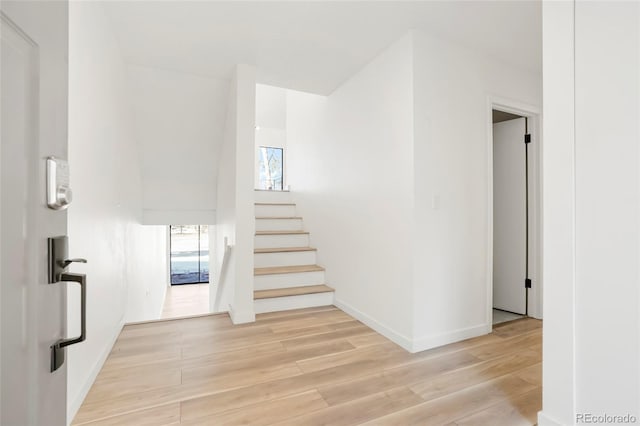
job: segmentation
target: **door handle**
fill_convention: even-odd
[[[72,263],[87,263],[87,260],[82,258],[75,258],[73,259],[66,259],[60,262],[61,263],[61,267],[64,269],[70,265]],[[66,280],[61,280],[64,281]]]
[[[80,274],[64,272],[59,276],[61,282],[74,282],[79,284],[81,288],[81,332],[80,336],[73,338],[61,339],[51,346],[52,351],[51,356],[51,372],[53,372],[59,368],[65,362],[65,352],[64,348],[71,345],[82,342],[86,339],[86,297],[87,293],[86,286],[86,274]]]

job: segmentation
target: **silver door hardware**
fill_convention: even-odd
[[[67,161],[54,157],[48,157],[46,161],[47,191],[47,204],[49,208],[56,210],[66,209],[72,200],[72,192],[69,183],[69,166]]]
[[[71,345],[82,342],[86,339],[86,275],[67,272],[68,266],[72,263],[87,263],[87,260],[78,258],[74,259],[68,259],[68,236],[60,236],[48,239],[48,269],[49,283],[52,284],[60,282],[74,282],[79,284],[81,288],[81,333],[79,337],[64,339],[60,339],[51,346],[51,372],[53,372],[62,366],[65,360],[65,347]]]

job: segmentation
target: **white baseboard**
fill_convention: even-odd
[[[492,330],[492,325],[482,324],[474,326],[460,329],[436,335],[431,335],[418,338],[413,341],[411,352],[418,352],[440,346],[483,335],[490,333]]]
[[[67,405],[67,425],[70,425],[95,381],[114,345],[124,326],[124,319],[121,319],[120,323],[108,343],[104,347],[100,356],[85,380],[85,382],[77,396],[70,401]]]
[[[483,324],[437,335],[431,336],[426,336],[413,340],[399,333],[362,312],[345,302],[335,299],[334,305],[365,324],[377,332],[381,334],[408,351],[412,353],[423,351],[432,348],[483,335],[490,333],[492,330],[492,324]]]
[[[229,305],[229,310],[228,312],[233,324],[237,324],[250,323],[255,322],[255,313],[253,310],[249,311],[250,310],[244,311],[235,311],[233,306]]]
[[[542,411],[538,412],[538,425],[541,426],[568,426],[566,425],[565,425],[559,421],[547,415]]]
[[[334,299],[334,305],[348,314],[362,322],[374,330],[392,341],[411,353],[412,351],[412,347],[411,340],[407,337],[399,333],[367,315],[357,309],[346,303],[337,299]]]

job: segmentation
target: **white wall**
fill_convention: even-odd
[[[327,98],[291,91],[287,98],[287,135],[289,155],[289,178],[300,215],[304,217],[305,227],[311,231],[311,245],[318,248],[318,263],[326,268],[327,284],[335,288],[336,304],[406,347],[410,347],[412,332],[412,282],[413,176],[412,157],[413,153],[412,40],[408,35],[392,45]]]
[[[618,415],[631,414],[640,420],[640,330],[639,315],[640,301],[638,261],[640,257],[640,163],[638,118],[640,114],[640,5],[636,2],[577,2],[573,4],[545,3],[543,8],[545,125],[544,201],[545,241],[545,299],[543,408],[538,420],[541,426],[575,424],[579,413]]]
[[[327,98],[290,91],[287,100],[287,145],[289,153],[289,179],[299,211],[311,233],[312,244],[318,248],[318,262],[327,268],[327,284],[335,287],[337,304],[370,324],[410,350],[417,351],[489,332],[491,327],[487,296],[489,219],[489,151],[492,145],[487,129],[491,119],[490,98],[506,99],[535,108],[541,105],[541,75],[515,68],[461,46],[435,38],[420,31],[413,31],[395,43]]]
[[[158,318],[166,291],[165,228],[140,226],[142,189],[137,151],[133,133],[125,79],[125,68],[118,46],[99,2],[70,2],[69,91],[69,159],[74,200],[67,215],[71,257],[87,257],[88,265],[71,265],[72,271],[87,273],[87,341],[67,348],[68,378],[68,420],[72,420],[109,352],[125,320]],[[79,290],[70,283],[68,299],[68,336],[79,335]]]
[[[543,2],[543,58],[544,98],[543,111],[544,117],[543,136],[546,145],[543,151],[543,239],[544,243],[543,260],[543,278],[546,285],[544,296],[543,359],[543,412],[539,416],[540,426],[573,424],[575,420],[574,384],[575,380],[574,362],[575,350],[575,234],[574,229],[575,215],[574,110],[573,73],[574,19],[572,2]]]
[[[541,77],[498,61],[470,49],[432,37],[417,30],[414,34],[415,134],[415,149],[413,154],[415,174],[415,217],[413,266],[415,283],[414,306],[414,350],[420,350],[490,331],[491,319],[487,318],[488,212],[488,151],[492,145],[488,139],[487,126],[491,119],[488,97],[500,97],[535,106],[541,105]]]
[[[211,290],[211,306],[216,304],[216,293],[225,299],[220,304],[220,310],[224,311],[228,310],[234,323],[250,322],[255,320],[253,305],[253,244],[255,228],[254,219],[254,190],[255,110],[255,69],[246,65],[238,65],[230,86],[223,144],[217,170],[217,211],[215,252],[216,266],[216,287]],[[233,245],[227,266],[223,268],[223,261],[225,250],[225,238],[228,245]],[[219,292],[217,286],[223,286],[224,291]]]
[[[216,199],[216,166],[222,142],[229,82],[190,74],[145,67],[129,65],[127,70],[129,93],[132,105],[136,136],[140,149],[143,185],[143,203],[146,223],[183,224],[213,224]]]
[[[640,250],[640,45],[640,3],[576,2],[575,15],[575,132],[576,226],[576,364],[577,412],[630,413],[640,417],[640,360],[639,315],[640,277],[639,270]]]

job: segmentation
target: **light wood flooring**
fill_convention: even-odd
[[[233,326],[227,315],[219,315],[125,326],[104,366],[75,419],[73,424],[112,425],[360,425],[533,425],[541,405],[541,321],[524,319],[497,325],[492,334],[414,354],[410,354],[334,306],[258,315],[254,324]]]
[[[209,284],[187,284],[170,286],[168,287],[161,317],[163,319],[206,314],[210,312],[209,307]]]

